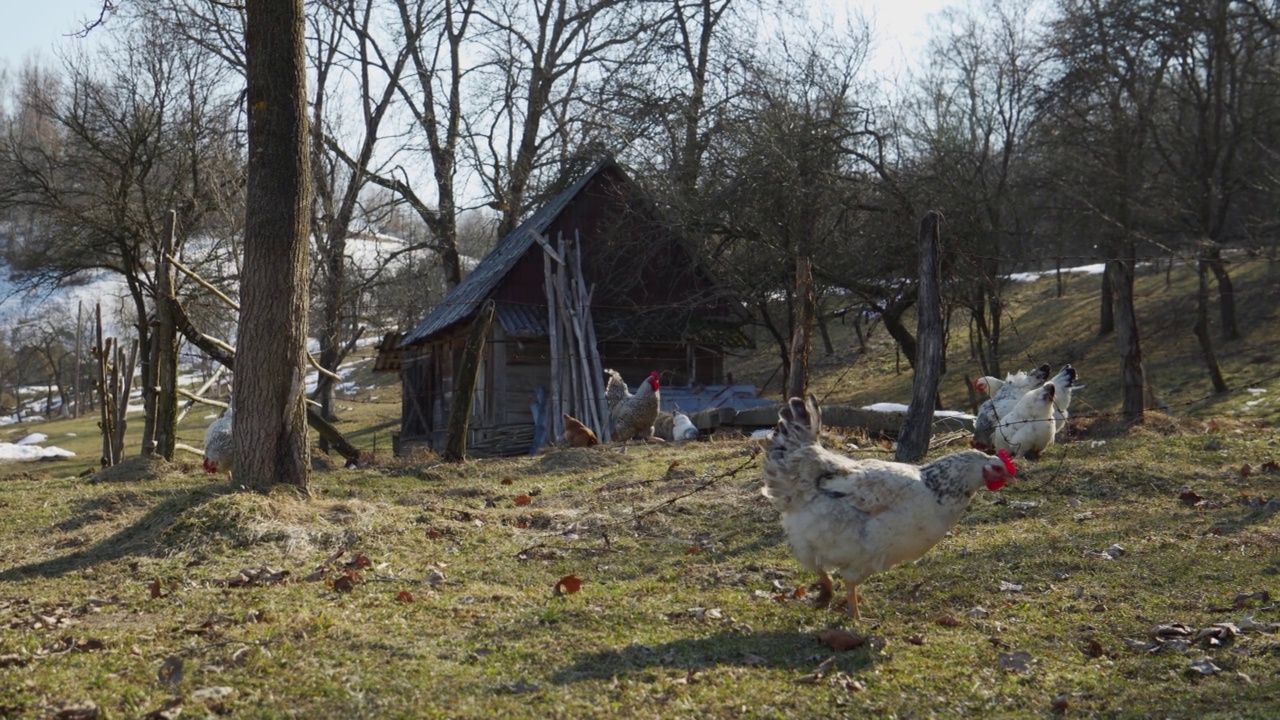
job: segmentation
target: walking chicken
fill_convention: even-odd
[[[613,438],[625,443],[638,436],[650,443],[658,439],[653,436],[653,425],[658,415],[660,403],[659,373],[654,370],[639,386],[634,394],[630,391],[619,373],[608,368],[604,372],[609,376],[605,392],[610,408],[610,413],[613,425]]]
[[[818,607],[825,607],[832,597],[831,571],[845,579],[848,615],[861,620],[857,586],[871,575],[921,557],[953,527],[976,492],[984,486],[992,492],[1013,481],[1016,469],[1007,451],[1000,451],[996,458],[974,449],[950,455],[923,466],[872,459],[855,460],[824,449],[817,441],[821,427],[820,409],[812,395],[806,402],[794,397],[779,413],[779,421],[772,434],[764,467],[763,493],[779,511],[790,549],[802,566],[819,574]]]

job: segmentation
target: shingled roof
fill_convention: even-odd
[[[601,171],[616,164],[612,158],[605,158],[598,162],[591,170],[544,205],[499,242],[481,261],[469,275],[433,309],[427,315],[401,342],[400,347],[406,347],[429,338],[471,317],[498,286],[502,280],[535,241],[535,235],[542,235],[577,194]]]

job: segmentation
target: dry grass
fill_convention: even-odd
[[[193,460],[128,463],[93,476],[91,459],[0,467],[0,717],[74,717],[74,703],[92,703],[99,717],[143,717],[167,707],[189,716],[273,717],[764,718],[871,715],[887,717],[1038,717],[1268,718],[1280,716],[1280,587],[1280,515],[1267,501],[1280,495],[1280,436],[1257,405],[1244,412],[1238,396],[1126,430],[1102,412],[1078,412],[1069,440],[1020,468],[1020,484],[978,498],[952,533],[918,563],[873,577],[863,592],[873,619],[859,624],[790,596],[812,581],[790,558],[774,512],[759,495],[759,447],[742,437],[695,444],[553,450],[539,456],[447,464],[428,453],[381,461],[357,470],[317,469],[309,499],[286,489],[256,496],[203,473]],[[890,374],[882,383],[867,368],[892,368],[892,353],[822,366],[814,384],[838,389],[842,400],[895,400],[903,380]],[[1043,334],[1031,354],[1055,359],[1075,337],[1075,314],[1038,328],[1028,308],[1020,335]],[[1106,350],[1101,344],[1071,356],[1091,384],[1082,409],[1107,408]],[[1150,639],[1154,627],[1180,623],[1198,632],[1227,621],[1241,631],[1233,637]],[[871,642],[837,652],[815,637],[830,628],[854,630]],[[38,429],[52,435],[73,430],[93,458],[91,430],[52,422]],[[865,441],[857,432],[833,428],[827,439]],[[1208,676],[1192,669],[1203,656],[1219,669]],[[364,428],[385,424],[372,403]],[[583,581],[579,592],[563,593],[569,574]],[[384,429],[359,433],[371,450]],[[1070,303],[1081,316],[1093,312],[1086,298]],[[1254,325],[1246,344],[1276,330]]]

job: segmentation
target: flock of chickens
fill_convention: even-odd
[[[856,620],[862,619],[858,585],[874,574],[921,557],[947,534],[979,490],[997,491],[1016,480],[1015,456],[1035,458],[1052,443],[1065,424],[1078,373],[1068,363],[1050,380],[1048,364],[1007,376],[1004,380],[989,376],[974,381],[975,389],[988,395],[976,419],[972,448],[921,466],[875,459],[853,459],[824,448],[820,442],[821,412],[815,398],[791,398],[779,413],[779,420],[769,438],[763,472],[762,493],[778,511],[791,552],[802,566],[818,575],[818,607],[829,605],[833,595],[832,573],[845,580],[847,613]],[[653,433],[660,406],[659,374],[654,370],[632,393],[618,373],[608,368],[606,394],[614,437],[625,445],[633,439],[664,443]],[[231,438],[231,408],[206,430],[204,468],[209,472],[230,471],[235,459]],[[565,444],[577,448],[600,444],[592,429],[565,413]],[[676,412],[673,425],[675,440],[688,440],[698,435],[688,417]]]

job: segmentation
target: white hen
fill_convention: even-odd
[[[778,510],[791,550],[801,565],[819,574],[818,606],[826,606],[832,595],[831,571],[845,580],[848,602],[846,612],[860,620],[857,585],[873,574],[921,557],[951,529],[980,487],[997,490],[1014,477],[1015,469],[1007,451],[994,458],[974,449],[948,456],[923,466],[872,459],[855,460],[824,449],[817,440],[822,424],[817,401],[811,395],[805,403],[794,397],[782,408],[767,451],[762,492]]]
[[[672,434],[674,442],[681,442],[693,440],[698,437],[698,430],[686,414],[678,411],[673,411]]]
[[[232,424],[233,410],[229,406],[223,415],[215,420],[206,430],[204,441],[204,458],[203,465],[206,471],[215,475],[221,471],[232,473],[234,468],[235,456],[232,434]]]
[[[1054,383],[1048,382],[1039,388],[1026,393],[1009,412],[1002,416],[999,425],[993,434],[993,442],[996,448],[1008,451],[1014,455],[1035,458],[1055,440],[1054,405],[1056,387]]]
[[[972,446],[978,449],[993,449],[992,436],[1000,421],[1027,392],[1044,384],[1049,378],[1050,366],[1046,363],[1031,371],[1008,375],[1003,383],[991,398],[983,403],[976,418]]]
[[[1055,432],[1060,433],[1065,426],[1072,397],[1072,392],[1076,388],[1075,383],[1078,378],[1077,372],[1070,364],[1066,364],[1052,380],[1056,390],[1053,413],[1055,425]]]

